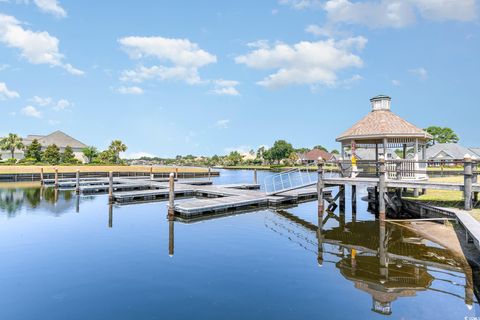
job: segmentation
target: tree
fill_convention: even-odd
[[[98,149],[93,146],[88,146],[82,150],[83,155],[87,158],[88,163],[91,163],[98,155]]]
[[[432,134],[432,140],[427,144],[430,146],[434,145],[437,143],[456,143],[460,140],[458,136],[451,128],[445,127],[431,126],[423,130],[429,133],[431,136]]]
[[[25,158],[34,159],[35,159],[36,162],[41,162],[42,160],[42,153],[41,149],[42,147],[40,143],[39,143],[37,139],[35,139],[26,147],[25,154]]]
[[[115,161],[115,155],[112,150],[108,149],[103,151],[96,157],[103,163],[114,163]]]
[[[232,151],[227,157],[227,161],[231,164],[235,166],[242,162],[243,158],[241,154],[237,151]]]
[[[291,153],[290,154],[288,158],[290,163],[293,165],[299,160],[298,154],[295,151]]]
[[[121,152],[125,152],[127,149],[127,147],[122,141],[118,140],[113,140],[115,141],[112,141],[109,147],[109,150],[113,153],[114,157],[114,163],[118,164],[119,162],[120,164],[120,154]]]
[[[54,144],[50,145],[45,149],[43,156],[43,161],[47,162],[47,163],[55,165],[60,163],[61,157],[59,148]]]
[[[337,149],[333,149],[330,153],[332,154],[336,154],[339,155],[340,153]]]
[[[294,150],[291,144],[287,142],[284,140],[276,140],[272,148],[268,149],[271,154],[271,158],[272,160],[276,160],[278,164],[281,160],[288,158],[288,157]]]
[[[316,145],[318,146],[314,146],[313,149],[317,149],[322,150],[326,152],[328,152],[328,150],[324,147],[321,145]]]
[[[72,164],[77,162],[77,160],[74,155],[73,150],[70,146],[67,146],[64,151],[61,155],[61,162],[67,164]]]
[[[262,146],[257,150],[256,157],[258,159],[264,159],[264,154],[266,150],[267,149],[263,146]]]
[[[295,152],[300,153],[306,153],[312,150],[308,149],[310,148],[301,147],[303,148],[299,148],[295,149]]]
[[[11,158],[14,158],[15,150],[20,150],[24,148],[23,139],[16,134],[9,133],[8,137],[3,138],[0,142],[1,148],[3,150],[9,150],[11,153]]]

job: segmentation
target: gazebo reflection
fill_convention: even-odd
[[[372,296],[372,311],[387,315],[392,314],[392,308],[391,303],[400,297],[410,297],[415,296],[418,291],[424,291],[431,286],[434,279],[425,266],[410,264],[389,264],[386,268],[388,273],[385,273],[385,266],[382,266],[379,257],[365,253],[356,254],[354,249],[352,252],[335,264],[344,277],[354,283],[355,288],[364,291]]]

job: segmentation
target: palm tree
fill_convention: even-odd
[[[88,160],[88,163],[91,163],[94,158],[98,156],[98,149],[93,146],[89,146],[85,148],[82,151],[84,155]]]
[[[109,147],[109,150],[114,153],[115,163],[119,163],[120,161],[120,155],[119,157],[120,152],[125,152],[127,149],[127,147],[122,141],[118,140],[113,140],[115,141],[112,141]]]
[[[24,148],[23,139],[16,134],[9,133],[8,137],[3,138],[0,142],[1,149],[4,150],[9,150],[11,153],[11,158],[15,158],[14,157],[15,150],[20,150]]]

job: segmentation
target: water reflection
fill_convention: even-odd
[[[317,262],[320,266],[326,263],[334,264],[344,278],[353,282],[355,288],[371,295],[372,299],[372,311],[386,315],[392,314],[392,303],[399,298],[415,296],[418,292],[430,290],[463,300],[466,305],[470,310],[474,302],[474,294],[472,270],[465,259],[438,245],[429,245],[429,241],[420,238],[413,231],[399,226],[372,221],[353,221],[345,224],[341,213],[336,219],[338,226],[326,230],[322,228],[328,220],[333,217],[333,213],[327,212],[327,216],[323,220],[323,214],[318,214],[318,225],[313,224],[285,211],[278,211],[267,216],[266,221],[266,227],[278,234],[296,243],[306,250],[314,252],[317,256]],[[435,281],[442,281],[442,289],[438,289],[432,286]],[[463,294],[458,293],[458,286],[464,287]],[[460,285],[459,281],[464,283]]]
[[[71,190],[60,190],[53,188],[45,188],[41,186],[23,187],[16,187],[13,185],[12,187],[4,188],[0,188],[0,213],[5,213],[9,218],[13,218],[24,209],[28,211],[36,209],[43,210],[55,216],[59,216],[69,211],[74,207],[76,212],[80,212],[80,196],[75,194],[75,192]],[[92,199],[89,197],[82,197],[83,200]]]

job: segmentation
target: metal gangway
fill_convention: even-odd
[[[267,195],[273,195],[285,192],[292,190],[299,189],[307,187],[316,185],[318,180],[318,174],[316,170],[317,166],[316,163],[308,166],[296,168],[285,171],[269,176],[264,179],[264,183],[265,191]],[[324,171],[324,176],[330,177],[335,173],[331,171]]]

